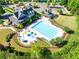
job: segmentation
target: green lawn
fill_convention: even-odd
[[[3,19],[0,19],[0,24],[3,24],[4,20],[3,22]]]
[[[14,40],[13,38],[10,42],[11,43],[11,47],[14,47],[16,51],[24,52],[28,52],[32,49],[28,48],[22,47],[17,44]]]
[[[8,8],[4,8],[5,12],[12,14],[14,11],[14,9],[9,7]]]
[[[6,36],[14,31],[10,30],[11,29],[0,29],[0,44],[2,44],[6,42]]]
[[[5,44],[6,40],[6,36],[14,31],[10,30],[11,29],[3,29],[1,30],[0,31],[0,44],[2,44],[6,46]],[[11,39],[10,44],[11,42],[11,47],[14,47],[16,51],[27,52],[31,52],[29,51],[33,48],[27,48],[19,46],[14,40],[15,39]],[[29,45],[32,47],[36,45],[39,45],[41,47],[49,47],[49,44],[44,41],[40,40],[39,39],[36,43]]]
[[[50,47],[50,45],[48,43],[41,39],[42,40],[38,39],[37,42],[32,45],[32,46],[37,45],[39,45],[41,47]]]
[[[76,16],[68,16],[58,15],[60,16],[56,19],[55,20],[57,23],[63,26],[66,26],[73,30],[76,30],[77,29]]]
[[[48,45],[46,42],[39,40],[36,42],[38,43],[30,44],[31,48],[27,48],[20,46],[12,39],[10,43],[11,43],[11,47],[14,47],[16,51],[25,52],[30,52],[33,46],[38,45],[41,47],[49,47],[49,43]]]
[[[75,16],[66,16],[58,15],[60,16],[56,19],[55,20],[55,21],[63,26],[66,26],[74,30],[76,30],[77,27],[76,18]],[[7,37],[5,36],[13,32],[12,30],[8,29],[3,29],[1,30],[0,31],[0,44],[2,44],[7,40],[5,38]],[[14,47],[16,51],[27,52],[28,52],[32,49],[30,48],[26,48],[22,47],[15,43],[14,39],[13,39],[9,42],[11,43],[11,47]],[[41,47],[50,47],[49,44],[48,45],[45,41],[39,40],[36,42],[38,43],[32,44],[31,45],[32,48],[34,45],[39,45]],[[56,50],[56,49],[55,48],[55,50]]]

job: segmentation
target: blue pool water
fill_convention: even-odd
[[[43,22],[39,22],[33,26],[32,29],[33,29],[39,32],[45,36],[50,39],[54,39],[52,38],[57,35],[59,31],[60,30],[56,28],[48,25]]]

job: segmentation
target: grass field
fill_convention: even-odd
[[[68,16],[58,15],[60,16],[56,19],[55,20],[57,23],[63,26],[66,26],[73,30],[76,30],[77,26],[76,20],[76,16]]]
[[[6,46],[5,44],[6,40],[6,36],[14,31],[10,30],[11,29],[1,29],[0,32],[0,44],[2,44]],[[19,46],[14,40],[15,39],[11,39],[10,44],[11,42],[11,47],[14,47],[16,51],[25,52],[30,52],[30,51],[32,48],[27,48]],[[41,47],[49,47],[49,44],[41,40],[38,40],[35,44],[31,44],[31,47],[36,46],[34,45],[39,45]]]
[[[32,49],[23,47],[19,46],[13,39],[9,42],[11,43],[11,47],[15,47],[13,48],[17,51],[24,52],[28,52]]]
[[[16,51],[25,52],[30,52],[32,48],[36,45],[39,45],[41,47],[50,47],[48,46],[50,45],[45,42],[40,40],[36,41],[38,42],[33,44],[32,42],[31,46],[30,44],[31,48],[27,48],[20,46],[12,39],[10,42],[11,43],[11,47],[14,47]]]
[[[14,31],[10,30],[11,29],[0,29],[0,44],[2,44],[6,42],[6,36]]]
[[[76,18],[75,16],[66,16],[58,15],[60,16],[56,19],[55,20],[57,23],[63,26],[66,26],[74,30],[76,30],[77,27]],[[0,44],[4,44],[6,41],[6,36],[14,31],[10,30],[11,29],[3,29],[1,30],[0,31]],[[16,51],[26,52],[30,52],[32,48],[28,48],[22,47],[20,46],[16,43],[15,42],[13,38],[10,42],[11,43],[11,47],[14,47]],[[39,45],[41,47],[50,47],[49,44],[48,45],[45,41],[39,40],[34,44],[31,44],[31,47],[33,47],[35,45]],[[55,50],[57,49],[52,48]],[[51,47],[50,49],[52,49]]]

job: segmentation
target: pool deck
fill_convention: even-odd
[[[53,39],[57,37],[62,37],[64,32],[63,30],[53,25],[52,25],[50,21],[42,21],[48,26],[54,28],[58,30],[58,34],[57,34],[53,37],[51,38]],[[49,41],[51,40],[51,39],[47,37],[38,31],[33,29],[32,30],[38,33],[39,34],[41,34],[38,36],[41,36]]]
[[[50,41],[50,39],[38,31],[34,30],[32,27],[38,23],[42,21],[46,23],[45,24],[51,27],[56,28],[59,30],[57,34],[58,35],[55,35],[52,39],[56,38],[57,37],[62,37],[64,33],[64,31],[62,29],[55,26],[51,24],[51,21],[50,23],[49,18],[42,17],[42,18],[37,21],[37,22],[32,24],[26,28],[24,29],[22,29],[24,30],[20,32],[20,35],[22,38],[19,37],[21,44],[22,42],[23,44],[22,40],[27,38],[28,42],[29,43],[23,43],[25,44],[30,44],[32,42],[37,41],[37,38],[32,39],[34,38],[29,38],[26,36],[24,36],[26,38],[23,38],[23,33],[24,35],[24,32],[29,30],[34,32],[38,35],[36,36],[40,38],[44,38],[49,41]]]

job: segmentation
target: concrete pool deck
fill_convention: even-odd
[[[61,28],[59,28],[51,24],[51,22],[49,21],[49,18],[43,17],[37,21],[37,22],[32,24],[25,29],[22,30],[19,35],[20,35],[19,40],[21,43],[24,43],[24,44],[30,44],[32,42],[33,43],[34,41],[37,41],[38,36],[39,38],[45,38],[46,40],[50,41],[51,39],[43,34],[41,33],[40,32],[32,28],[35,25],[37,26],[36,24],[38,23],[41,22],[41,21],[44,22],[45,24],[48,25],[48,26],[57,29],[57,32],[56,35],[54,37],[52,36],[52,39],[57,38],[57,37],[62,37],[64,33],[64,31]],[[28,33],[32,32],[35,33],[36,35],[32,37],[26,35],[28,35]],[[27,40],[28,42],[25,43],[23,42],[23,40]],[[25,32],[28,32],[28,33],[25,33]],[[46,30],[46,27],[45,27]],[[29,32],[29,31],[31,31]],[[53,31],[53,30],[52,30]],[[25,34],[24,33],[25,33]],[[49,34],[49,33],[48,33]],[[53,33],[52,33],[53,34]]]

